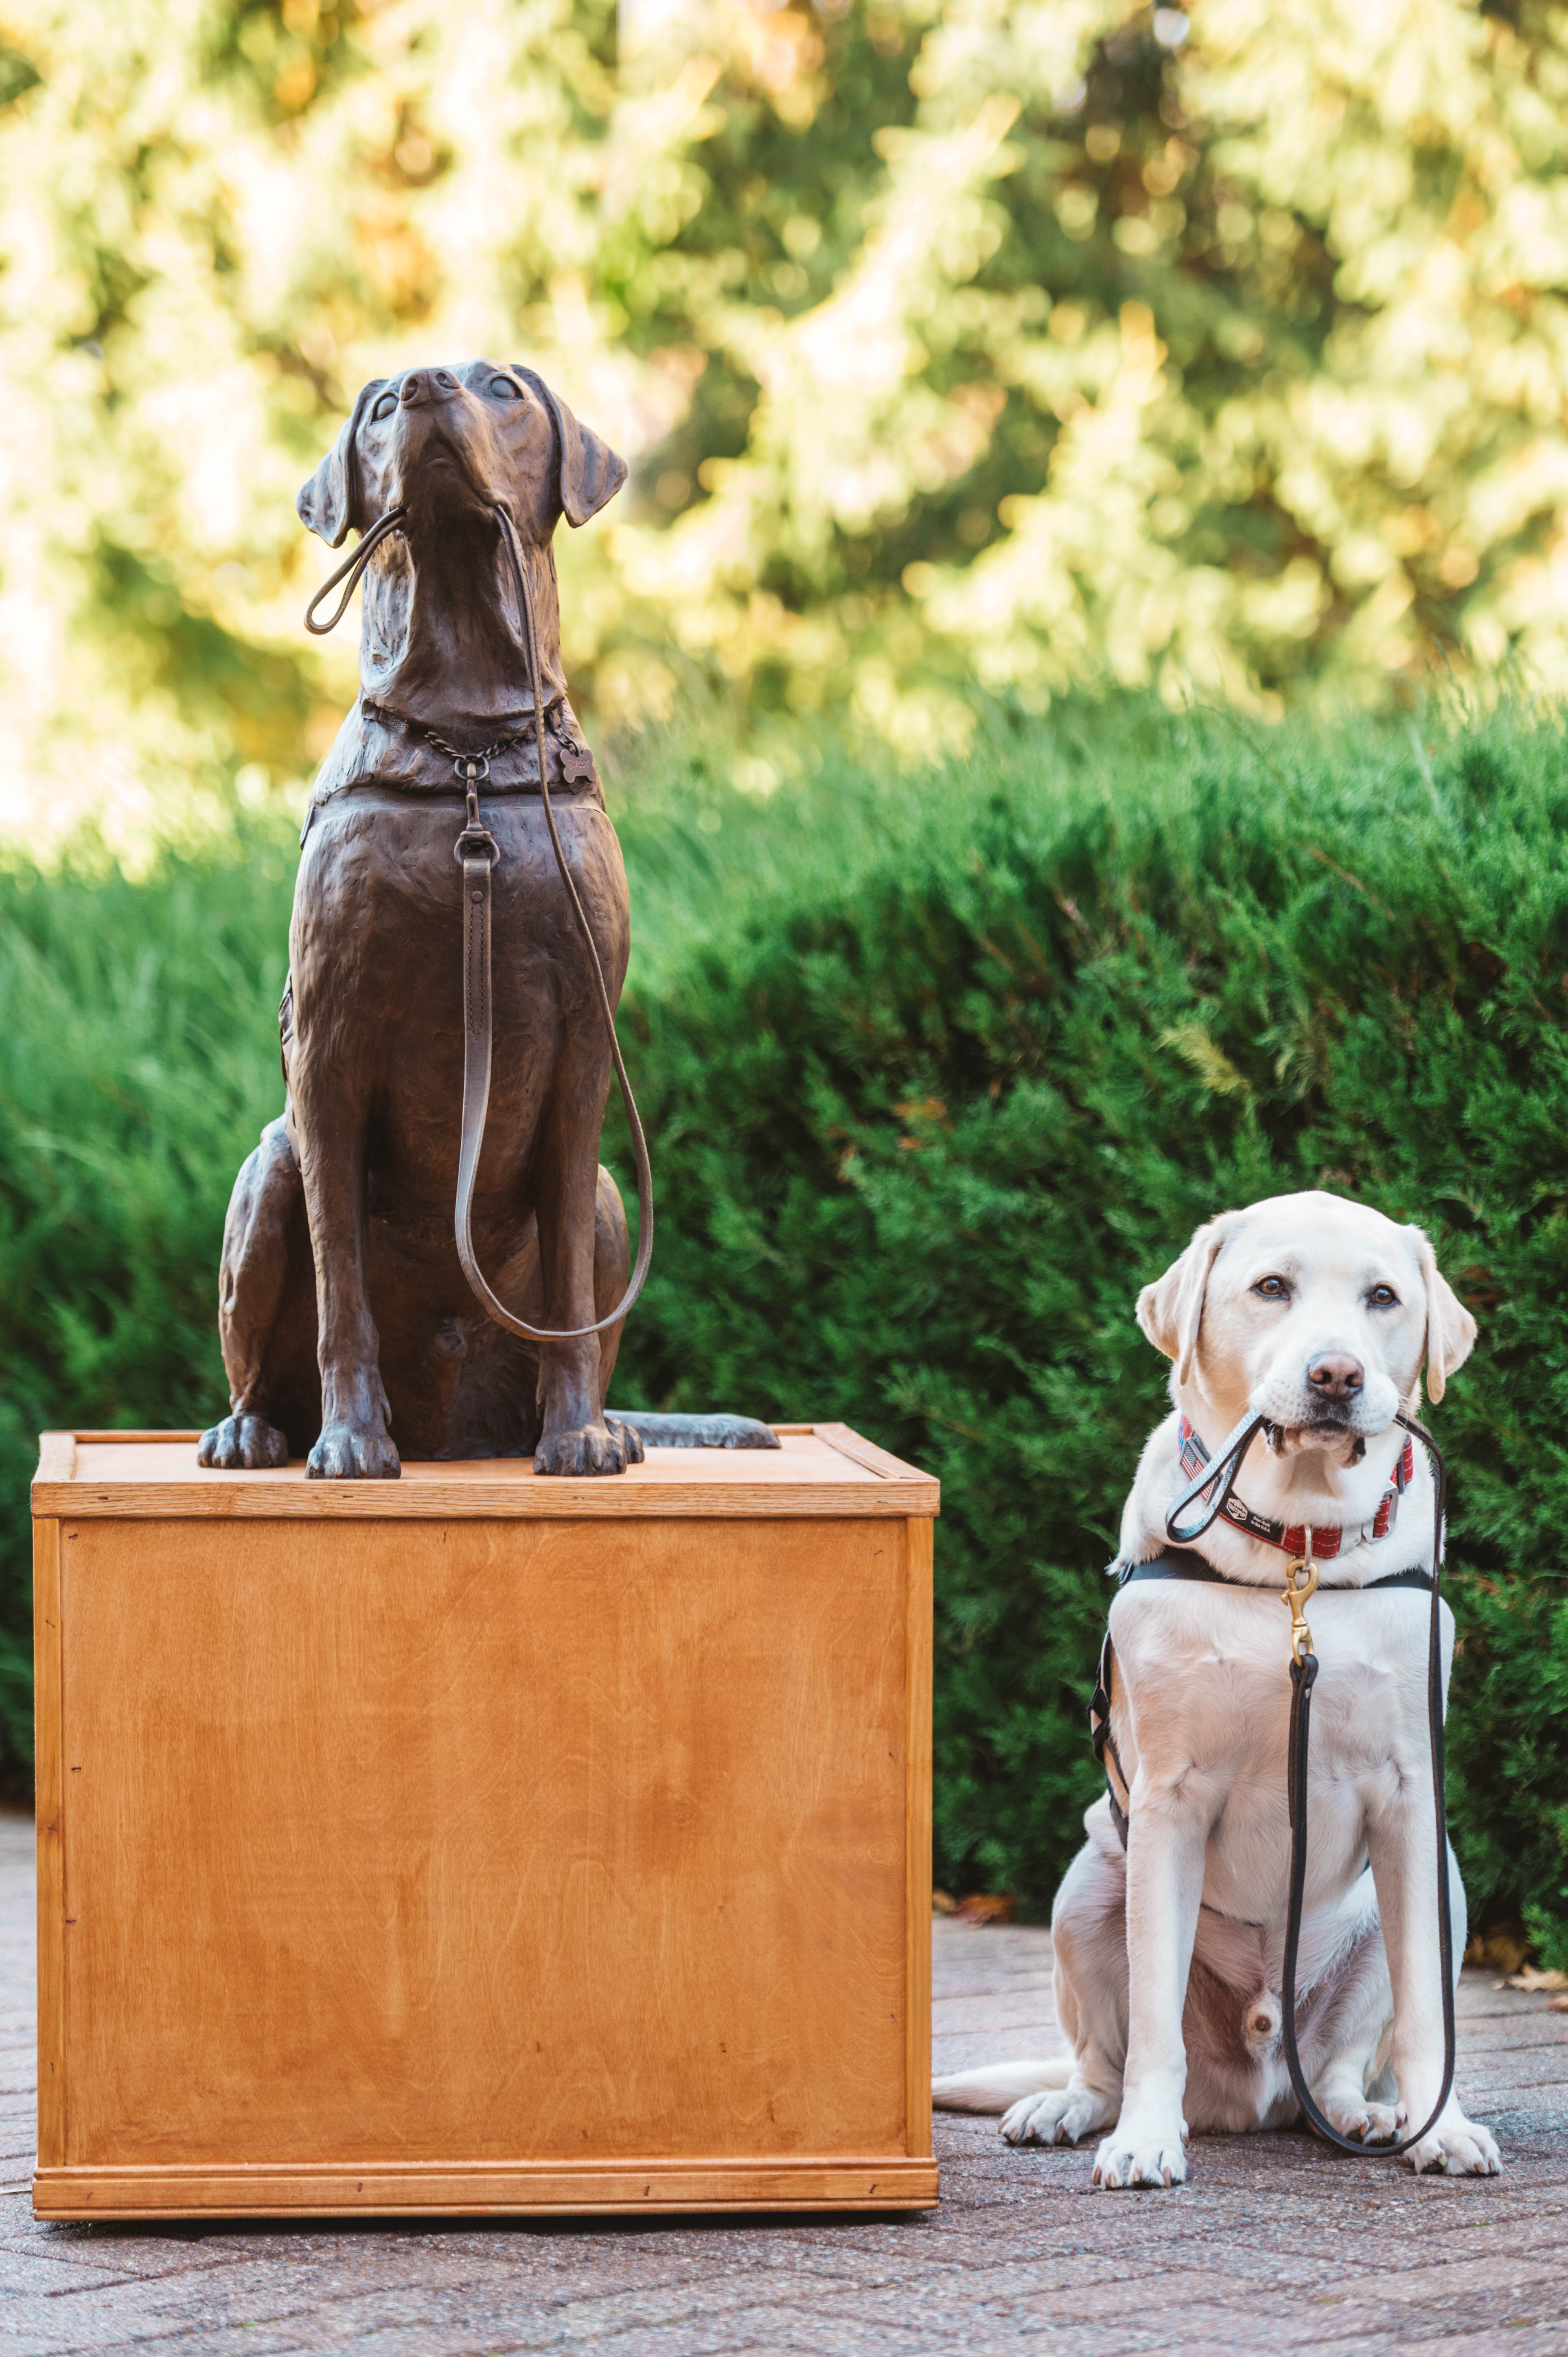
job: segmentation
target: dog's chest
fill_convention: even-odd
[[[1112,1725],[1133,1793],[1136,1818],[1140,1788],[1205,1823],[1213,1872],[1230,1882],[1235,1912],[1251,1913],[1247,1891],[1281,1881],[1287,1852],[1286,1757],[1291,1698],[1289,1616],[1277,1592],[1146,1583],[1119,1594],[1111,1617],[1116,1667]],[[1426,1702],[1427,1598],[1419,1592],[1320,1592],[1310,1608],[1314,1641],[1320,1666],[1314,1699],[1310,1799],[1315,1861],[1330,1878],[1359,1866],[1368,1813],[1403,1779],[1423,1773],[1428,1745]]]

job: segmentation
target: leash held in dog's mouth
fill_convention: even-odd
[[[366,565],[380,544],[394,531],[403,527],[406,520],[407,509],[401,506],[389,511],[368,529],[348,559],[322,583],[306,608],[304,619],[306,630],[314,635],[328,635],[342,619]],[[340,581],[345,583],[341,597],[330,617],[324,623],[312,619],[323,599]]]

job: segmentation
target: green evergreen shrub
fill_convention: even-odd
[[[1218,715],[1187,721],[1030,735],[972,770],[877,792],[831,771],[787,823],[812,830],[787,877],[720,895],[704,937],[674,970],[629,993],[624,1027],[658,1155],[660,1223],[653,1279],[628,1337],[616,1394],[628,1404],[720,1405],[784,1418],[842,1416],[940,1475],[936,1819],[939,1876],[1047,1903],[1097,1785],[1083,1722],[1122,1499],[1169,1371],[1134,1326],[1133,1297],[1216,1209],[1320,1184],[1423,1223],[1482,1327],[1479,1346],[1434,1420],[1455,1467],[1451,1584],[1462,1630],[1450,1745],[1452,1814],[1475,1912],[1530,1913],[1547,1952],[1568,1963],[1568,1475],[1564,1252],[1568,1245],[1568,754],[1556,726],[1505,716],[1423,747],[1411,731],[1248,737]]]
[[[940,1474],[937,1869],[951,1885],[1010,1889],[1043,1910],[1096,1784],[1083,1719],[1122,1500],[1167,1372],[1133,1321],[1133,1297],[1214,1210],[1298,1186],[1326,1185],[1424,1224],[1483,1330],[1434,1423],[1455,1467],[1450,1584],[1461,1628],[1450,1746],[1450,1806],[1474,1912],[1527,1915],[1542,1955],[1568,1963],[1568,1464],[1563,1261],[1568,1236],[1568,751],[1552,717],[1509,712],[1446,731],[1247,732],[1219,715],[1103,714],[1003,732],[970,767],[896,781],[830,755],[813,781],[759,803],[726,787],[716,754],[669,748],[620,809],[639,942],[622,1030],[654,1146],[660,1222],[653,1279],[628,1331],[613,1395],[623,1404],[732,1406],[789,1419],[841,1416]],[[31,1437],[43,1423],[200,1422],[220,1404],[214,1328],[218,1235],[235,1165],[279,1100],[273,1013],[283,972],[289,870],[286,845],[255,837],[225,860],[167,862],[147,881],[0,878],[0,984],[14,1027],[0,1101],[0,1478],[5,1480],[5,1625],[20,1640]],[[627,1180],[624,1138],[612,1116],[606,1151]]]

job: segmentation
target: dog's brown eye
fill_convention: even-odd
[[[514,401],[521,400],[523,396],[519,387],[510,379],[498,376],[490,380],[489,390],[495,397]]]
[[[1261,1297],[1271,1300],[1288,1298],[1289,1288],[1285,1281],[1274,1275],[1269,1275],[1258,1281],[1251,1289]]]
[[[1380,1285],[1373,1287],[1368,1297],[1370,1306],[1380,1308],[1398,1306],[1398,1297],[1392,1288],[1386,1285]]]
[[[393,393],[386,392],[379,398],[374,406],[371,414],[373,421],[381,421],[392,414],[398,404],[397,395]]]

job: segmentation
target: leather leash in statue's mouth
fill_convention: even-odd
[[[1419,2130],[1396,2143],[1359,2143],[1341,2135],[1320,2111],[1306,2083],[1297,2046],[1295,1986],[1307,1866],[1307,1808],[1311,1696],[1319,1671],[1304,1608],[1318,1583],[1309,1525],[1302,1557],[1289,1565],[1283,1599],[1292,1611],[1292,1696],[1287,1756],[1287,1793],[1292,1847],[1286,1934],[1282,1975],[1282,2031],[1291,2083],[1305,2117],[1321,2136],[1343,2151],[1363,2158],[1396,2158],[1422,2142],[1438,2124],[1452,2091],[1455,2062],[1453,1943],[1445,1808],[1440,1603],[1446,1471],[1442,1451],[1420,1420],[1399,1413],[1393,1420],[1423,1446],[1432,1463],[1434,1484],[1434,1540],[1431,1575],[1397,1574],[1362,1588],[1336,1588],[1336,1594],[1365,1594],[1381,1586],[1417,1585],[1431,1587],[1427,1694],[1436,1839],[1436,1876],[1444,2056],[1443,2082],[1431,2116]],[[1219,1519],[1236,1484],[1247,1449],[1261,1432],[1277,1448],[1278,1427],[1251,1411],[1238,1424],[1211,1461],[1203,1464],[1177,1495],[1166,1516],[1166,1537],[1178,1547],[1189,1547]],[[1189,1566],[1161,1557],[1155,1564],[1129,1566],[1122,1577],[1193,1578],[1242,1587],[1196,1556]],[[1108,1635],[1090,1722],[1102,1703],[1105,1740],[1109,1739]],[[1187,1524],[1179,1518],[1197,1502],[1199,1516]],[[1095,1746],[1103,1754],[1099,1727]]]
[[[454,1221],[456,1249],[466,1279],[486,1312],[503,1328],[532,1342],[554,1342],[596,1335],[624,1319],[641,1292],[650,1264],[654,1227],[651,1170],[646,1139],[624,1063],[597,947],[561,843],[549,790],[545,745],[545,712],[535,617],[512,519],[499,503],[493,510],[515,581],[532,700],[532,732],[538,757],[538,785],[556,865],[588,957],[631,1137],[639,1211],[639,1248],[628,1288],[613,1311],[581,1329],[552,1329],[533,1327],[510,1311],[494,1294],[478,1264],[471,1235],[472,1200],[486,1128],[493,1053],[492,970],[492,873],[501,857],[499,846],[480,818],[478,795],[493,755],[526,740],[522,731],[470,752],[462,752],[427,727],[424,733],[435,749],[448,756],[466,794],[466,823],[453,847],[462,870],[463,907],[464,1071],[458,1171]],[[391,510],[368,530],[349,559],[323,583],[306,611],[306,628],[324,636],[340,620],[366,564],[382,540],[406,523],[407,510]],[[326,623],[312,619],[322,600],[341,580],[345,585],[337,607]]]

